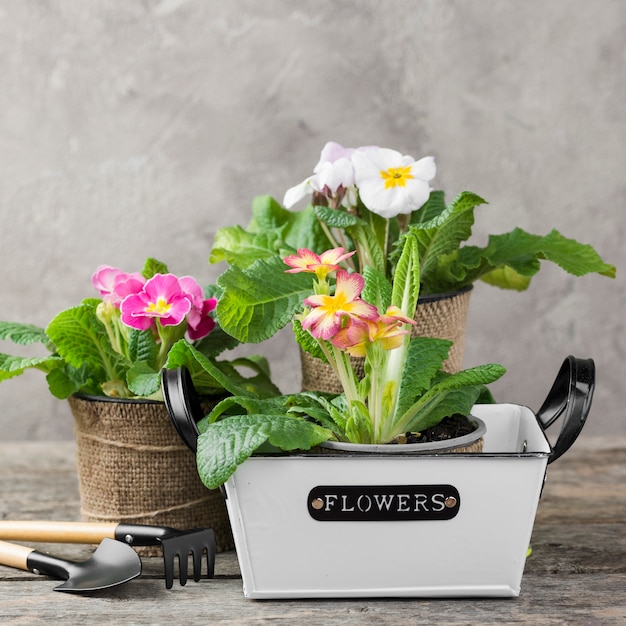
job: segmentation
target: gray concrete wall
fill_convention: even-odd
[[[379,144],[419,156],[434,154],[438,164],[436,184],[451,196],[467,188],[490,200],[477,219],[475,240],[519,226],[541,235],[554,227],[597,248],[605,259],[624,269],[625,137],[624,97],[626,4],[621,0],[502,0],[344,1],[237,0],[226,2],[191,0],[19,0],[0,5],[0,318],[44,325],[57,312],[92,294],[89,275],[101,262],[138,270],[147,256],[162,258],[174,272],[194,274],[202,283],[213,282],[223,268],[207,264],[214,233],[222,225],[248,222],[251,198],[267,192],[281,199],[285,190],[308,175],[329,138],[347,145]],[[623,410],[625,288],[622,274],[614,281],[596,275],[575,279],[547,265],[525,294],[478,285],[472,298],[465,365],[497,360],[510,370],[494,389],[500,399],[539,407],[565,354],[595,358],[598,385],[587,433],[626,434]],[[0,385],[0,429],[5,439],[71,438],[73,425],[66,404],[49,397],[42,373],[31,372]],[[257,349],[276,358],[273,369],[285,392],[299,388],[297,354],[288,332]],[[0,352],[12,348],[0,341]]]

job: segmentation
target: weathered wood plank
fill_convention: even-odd
[[[589,626],[626,624],[626,442],[607,439],[581,440],[571,453],[549,466],[547,482],[543,493],[532,538],[533,555],[528,559],[520,598],[508,599],[383,600],[252,601],[244,599],[235,552],[217,554],[216,578],[164,590],[161,558],[143,559],[143,576],[117,588],[82,597],[53,592],[56,581],[0,566],[0,624],[36,623],[42,620],[71,623],[107,624],[111,623],[140,624],[199,623],[255,624],[269,622],[288,625],[304,620],[308,625],[325,624],[529,624],[543,626],[582,624]],[[79,519],[80,509],[72,443],[26,443],[0,444],[0,517],[6,519]],[[76,560],[87,559],[91,551],[89,547],[40,544],[39,548]]]
[[[86,597],[51,592],[51,582],[6,582],[2,584],[2,601],[0,605],[0,623],[5,624],[61,623],[82,624],[211,624],[216,623],[253,625],[267,622],[289,625],[305,623],[309,626],[339,624],[347,626],[352,624],[473,625],[531,624],[535,626],[575,625],[598,626],[622,626],[626,621],[626,606],[624,595],[626,575],[597,576],[579,575],[570,577],[551,576],[529,577],[524,583],[522,596],[512,599],[445,599],[441,600],[413,599],[374,600],[370,599],[338,600],[256,601],[247,600],[242,596],[240,580],[213,580],[165,591],[158,581],[135,580],[123,586]]]

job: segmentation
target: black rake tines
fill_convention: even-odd
[[[184,586],[188,579],[188,563],[190,556],[193,564],[193,579],[196,583],[201,579],[203,557],[206,553],[207,571],[207,578],[212,578],[214,574],[215,555],[216,551],[214,531],[210,529],[193,529],[191,530],[179,531],[166,535],[160,539],[163,552],[166,588],[170,589],[173,585],[176,564],[178,560],[179,583]]]

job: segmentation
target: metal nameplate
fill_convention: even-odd
[[[458,490],[450,484],[432,485],[317,486],[309,492],[307,504],[310,515],[317,521],[394,521],[449,520],[456,516],[460,507],[460,496]]]

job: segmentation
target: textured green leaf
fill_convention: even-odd
[[[296,340],[302,350],[308,353],[315,358],[319,359],[324,363],[329,363],[318,341],[307,331],[303,329],[300,321],[294,318],[293,323],[293,329]]]
[[[50,371],[59,365],[63,360],[56,356],[36,357],[24,357],[12,356],[0,353],[0,381],[2,381],[22,374],[24,370],[34,368],[46,372]]]
[[[225,351],[235,349],[240,343],[239,341],[227,333],[218,325],[205,337],[194,343],[194,347],[208,358],[215,357]]]
[[[210,489],[214,489],[223,484],[239,465],[252,455],[265,441],[285,451],[298,449],[307,450],[332,437],[332,432],[317,425],[302,419],[277,415],[260,415],[254,414],[233,416],[210,425],[199,437],[197,457],[199,474],[204,484]]]
[[[148,279],[152,278],[155,274],[165,274],[170,273],[166,264],[153,258],[148,258],[145,263],[141,273],[144,278]]]
[[[396,267],[394,276],[391,303],[401,309],[407,317],[412,318],[414,314],[420,289],[420,268],[417,238],[414,232],[410,231],[404,236],[402,242],[401,254]]]
[[[323,222],[332,228],[344,229],[360,223],[362,221],[356,215],[350,214],[342,209],[334,209],[322,206],[315,206],[314,209],[316,216]]]
[[[203,483],[210,489],[216,489],[232,475],[238,466],[251,456],[256,449],[268,440],[271,426],[268,419],[262,420],[250,420],[247,415],[233,418],[214,424],[198,437],[197,460],[198,473]]]
[[[269,196],[259,196],[254,199],[252,209],[253,217],[247,230],[252,233],[261,233],[274,230],[280,238],[295,250],[299,248],[307,248],[318,253],[325,250],[329,247],[327,238],[311,205],[300,211],[291,211],[284,208],[275,200]]]
[[[400,384],[399,395],[396,411],[396,415],[401,416],[413,405],[417,398],[423,394],[429,387],[436,374],[441,368],[443,361],[447,358],[452,342],[444,339],[425,337],[412,337],[410,342]]]
[[[129,369],[127,373],[126,380],[128,388],[134,395],[144,398],[153,397],[160,394],[161,386],[161,381],[159,372],[155,371],[151,366],[144,362],[135,362]]]
[[[474,207],[486,202],[478,196],[470,192],[462,192],[444,211],[426,223],[413,225],[410,230],[417,237],[421,268],[421,278],[423,286],[427,289],[430,281],[430,274],[436,271],[441,257],[458,249],[461,243],[469,238],[474,221]]]
[[[228,362],[219,363],[207,357],[184,339],[177,342],[170,350],[167,361],[164,367],[168,369],[175,369],[184,366],[189,370],[195,388],[200,395],[213,395],[226,391],[237,396],[265,397],[278,394],[278,390],[271,382],[263,367],[257,361],[255,370],[258,374],[250,379],[243,376]],[[249,361],[248,366],[253,364]]]
[[[30,324],[23,324],[11,322],[4,322],[0,321],[0,339],[12,341],[13,343],[21,345],[26,345],[34,343],[41,343],[46,344],[50,341],[44,329]]]
[[[295,313],[302,308],[304,299],[312,294],[312,279],[310,274],[285,274],[286,266],[280,258],[274,257],[266,261],[260,260],[245,270],[234,267],[230,268],[220,276],[218,283],[223,292],[217,306],[217,318],[220,325],[225,331],[242,342],[258,343],[272,336],[289,322]]]
[[[81,305],[61,312],[55,317],[46,328],[46,332],[57,348],[59,354],[68,364],[76,368],[87,366],[93,373],[94,379],[103,382],[109,379],[123,378],[124,364],[122,357],[113,350],[104,327],[98,319],[96,315],[95,307],[88,305]]]
[[[523,276],[507,265],[503,267],[497,268],[485,274],[480,278],[483,282],[502,288],[523,291],[527,289],[530,283],[531,279],[529,276]]]
[[[141,361],[146,363],[153,368],[155,368],[159,348],[156,342],[154,334],[150,330],[142,331],[134,329],[130,329],[128,346],[129,354],[129,358],[132,362]]]
[[[423,224],[429,222],[440,215],[446,210],[445,197],[444,192],[439,190],[435,190],[430,192],[429,200],[419,209],[411,214],[411,224]]]
[[[533,235],[521,229],[517,228],[508,233],[490,236],[486,247],[467,246],[461,249],[455,257],[439,260],[439,288],[444,280],[456,280],[455,287],[471,283],[485,277],[489,283],[505,288],[519,289],[525,285],[522,281],[511,281],[511,274],[494,271],[505,267],[509,268],[519,275],[528,279],[540,270],[540,261],[545,259],[553,262],[569,273],[579,277],[589,273],[597,273],[609,277],[615,277],[616,271],[614,266],[604,263],[595,250],[590,246],[565,237],[555,230],[545,236]],[[526,286],[531,282],[527,279]]]
[[[381,273],[369,266],[366,266],[363,271],[363,276],[365,281],[365,285],[363,290],[361,296],[365,301],[377,307],[380,313],[384,313],[391,303],[392,295],[392,286],[389,280]]]
[[[259,259],[266,259],[276,255],[276,244],[279,236],[274,232],[251,233],[238,226],[220,228],[216,234],[209,259],[210,263],[226,262],[230,265],[234,265],[241,268],[246,268]]]
[[[432,386],[396,421],[396,425],[400,432],[411,430],[419,431],[429,419],[429,413],[446,398],[448,392],[474,386],[482,386],[495,381],[505,373],[505,368],[497,364],[486,364],[458,372],[447,376]],[[451,407],[452,412],[464,412],[462,406],[457,410]]]
[[[409,432],[420,432],[428,428],[439,424],[441,420],[454,414],[469,415],[472,407],[478,399],[484,387],[476,385],[459,389],[450,390],[442,394],[436,403],[434,402],[428,405],[428,409],[421,412],[416,415],[413,421],[408,424],[406,430]]]

